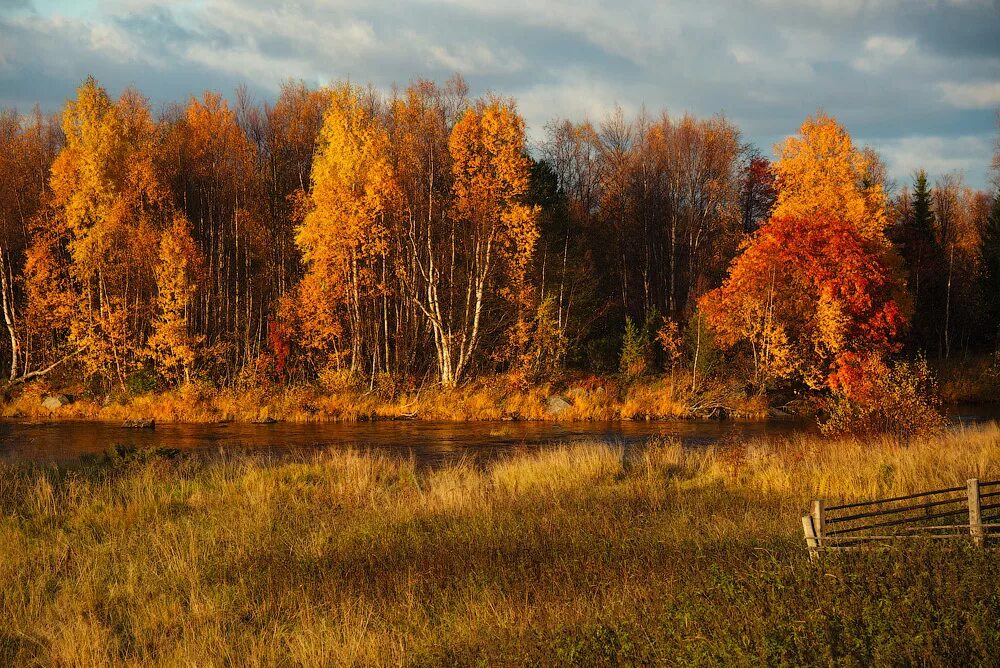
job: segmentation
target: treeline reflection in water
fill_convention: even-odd
[[[191,453],[229,453],[245,451],[267,456],[304,455],[327,447],[379,452],[391,456],[412,457],[421,465],[434,465],[467,457],[481,462],[520,449],[588,441],[620,445],[635,445],[656,437],[673,437],[692,447],[767,436],[783,436],[816,431],[813,421],[803,419],[780,419],[763,421],[705,420],[586,422],[457,422],[401,421],[254,424],[240,423],[187,424],[179,423],[159,424],[153,429],[125,429],[118,423],[0,421],[0,458],[8,461],[67,462],[102,454],[115,445],[144,449],[169,448]],[[1000,409],[960,406],[951,409],[955,425],[1000,418]]]

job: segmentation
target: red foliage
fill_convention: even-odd
[[[776,196],[776,179],[768,159],[755,154],[743,167],[741,201],[744,232],[751,232],[757,229],[758,222],[768,218]]]
[[[771,218],[751,239],[744,253],[733,261],[726,283],[704,297],[701,304],[722,346],[729,347],[748,340],[760,365],[760,359],[769,359],[768,376],[799,379],[817,387],[824,385],[835,389],[856,379],[858,354],[886,354],[898,349],[897,338],[905,323],[902,282],[892,269],[891,248],[863,236],[855,226],[832,216],[818,215],[806,217]]]
[[[268,342],[274,358],[274,371],[279,380],[283,381],[287,380],[288,370],[287,366],[288,358],[291,352],[291,328],[283,322],[269,318],[267,329]]]

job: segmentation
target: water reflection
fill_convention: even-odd
[[[690,445],[701,445],[743,437],[794,433],[811,428],[808,422],[791,420],[764,422],[716,421],[620,422],[551,423],[547,422],[462,422],[394,421],[359,423],[191,424],[161,424],[154,430],[128,430],[115,423],[83,422],[0,422],[0,457],[8,460],[54,462],[73,460],[87,454],[101,454],[116,443],[143,448],[169,447],[187,451],[250,450],[278,454],[328,448],[349,448],[380,451],[394,456],[413,457],[422,463],[436,463],[469,455],[490,457],[517,449],[562,443],[597,441],[614,444],[641,443],[654,436],[673,436]]]
[[[349,448],[378,451],[394,456],[413,457],[421,464],[434,464],[469,456],[488,458],[514,450],[563,443],[595,441],[621,445],[639,444],[654,436],[671,436],[692,447],[750,437],[788,435],[817,429],[811,421],[786,419],[761,422],[727,421],[578,422],[574,423],[530,422],[460,422],[392,421],[360,423],[192,424],[160,424],[153,430],[125,430],[117,423],[0,421],[0,458],[13,461],[67,462],[88,454],[101,454],[116,443],[143,448],[164,447],[203,452],[247,450],[272,454],[301,453],[326,448]],[[957,422],[966,423],[1000,418],[1000,407],[958,406],[949,411]]]

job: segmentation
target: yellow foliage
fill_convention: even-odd
[[[491,244],[499,243],[515,288],[510,293],[517,297],[539,236],[538,221],[539,208],[524,205],[520,202],[528,190],[530,170],[524,144],[524,123],[511,102],[494,100],[467,111],[453,129],[449,144],[453,162],[455,204],[454,216],[473,222],[482,229],[472,241],[478,249],[482,245],[487,258]]]
[[[118,103],[113,102],[92,77],[78,89],[77,99],[68,102],[63,115],[63,128],[67,143],[53,164],[51,182],[53,201],[65,226],[74,235],[70,246],[76,271],[84,281],[98,271],[113,269],[116,260],[135,245],[129,234],[151,207],[165,201],[167,194],[154,169],[155,128],[146,103],[134,94],[126,93]]]
[[[307,268],[307,273],[299,288],[300,309],[307,315],[306,344],[314,348],[326,348],[340,338],[343,327],[335,311],[340,304],[356,304],[362,294],[378,288],[369,260],[386,253],[388,234],[384,216],[398,194],[389,157],[389,137],[373,112],[362,105],[359,90],[344,84],[331,92],[331,99],[317,143],[317,150],[312,170],[311,189],[302,223],[297,227],[296,240]]]
[[[826,214],[853,224],[866,237],[886,243],[884,235],[887,224],[887,196],[880,180],[871,177],[879,167],[874,152],[856,150],[849,134],[835,119],[820,112],[806,120],[801,127],[799,135],[790,137],[774,147],[778,158],[772,167],[778,179],[777,197],[772,213],[773,217],[806,217],[818,214]]]
[[[156,270],[158,293],[157,303],[159,314],[154,322],[154,331],[148,342],[151,356],[163,375],[174,380],[181,378],[190,382],[190,373],[195,363],[197,350],[204,337],[191,334],[188,321],[191,302],[198,289],[198,283],[202,268],[201,259],[191,235],[190,223],[184,216],[176,215],[171,228],[164,232],[160,244],[160,261]]]
[[[52,204],[57,219],[56,234],[66,233],[73,287],[79,306],[72,314],[69,336],[71,344],[82,351],[81,358],[88,373],[117,378],[121,384],[138,357],[141,329],[154,289],[153,272],[160,214],[167,203],[167,189],[157,173],[155,162],[157,131],[144,98],[128,90],[114,103],[92,77],[87,79],[64,109],[63,128],[67,140],[51,169]]]

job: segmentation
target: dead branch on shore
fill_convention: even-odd
[[[9,386],[25,383],[29,381],[46,375],[61,365],[82,352],[82,349],[70,353],[43,369],[28,372],[10,381]]]

